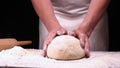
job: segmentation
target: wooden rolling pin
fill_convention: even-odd
[[[32,44],[32,41],[26,40],[28,41],[18,41],[14,38],[2,38],[4,39],[0,39],[0,51],[3,50],[11,48],[15,46],[19,46]]]

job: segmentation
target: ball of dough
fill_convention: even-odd
[[[76,38],[72,36],[68,35],[60,35],[62,36],[58,36],[54,38],[48,46],[47,51],[47,55],[49,58],[63,60],[68,60],[79,59],[85,56],[85,52],[84,51],[80,45],[80,41]]]

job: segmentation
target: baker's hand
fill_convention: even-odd
[[[88,38],[89,38],[86,34],[82,33],[78,30],[70,32],[69,31],[69,35],[71,35],[79,39],[80,40],[80,44],[85,51],[85,57],[88,57],[86,58],[90,57],[89,46],[90,46]]]
[[[46,51],[48,46],[53,39],[55,37],[61,35],[67,34],[67,31],[63,28],[56,29],[55,27],[55,29],[48,33],[47,38],[46,36],[43,46],[44,44],[43,49],[43,55],[44,57],[48,54],[47,53]]]

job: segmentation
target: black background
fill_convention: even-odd
[[[118,51],[120,51],[120,38],[119,40],[120,36],[120,24],[119,26],[120,22],[120,17],[119,19],[120,13],[120,9],[119,11],[120,7],[119,9],[120,4],[119,6],[119,0],[111,0],[110,4],[108,8],[109,24],[109,31],[110,29],[109,34],[109,39],[110,37],[109,42],[110,46],[109,44],[109,50]]]
[[[0,29],[0,38],[16,38],[18,40],[31,40],[33,42],[32,45],[23,46],[23,47],[28,48],[38,48],[38,41],[39,37],[38,30],[38,21],[39,23],[38,17],[35,12],[31,3],[31,0],[9,0],[5,1],[7,0],[2,0],[1,4],[2,8],[1,10],[2,12],[0,16],[1,16]]]
[[[29,48],[34,48],[38,49],[39,39],[39,32],[38,28],[39,30],[38,24],[39,26],[39,19],[31,3],[31,0],[6,0],[8,1],[4,0],[1,0],[0,16],[1,16],[0,19],[0,38],[16,38],[18,40],[31,40],[34,42],[30,45],[24,46],[22,47]],[[120,27],[119,22],[120,24],[119,15],[120,11],[119,10],[119,6],[120,6],[118,1],[120,0],[111,0],[111,1],[108,8],[109,25],[109,50],[112,51],[119,51],[120,49],[119,44],[120,40],[119,42],[120,35],[119,32]]]

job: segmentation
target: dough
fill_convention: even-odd
[[[55,37],[52,41],[48,46],[47,51],[47,55],[49,58],[63,60],[68,60],[79,59],[85,56],[85,52],[84,51],[81,47],[80,45],[80,41],[76,38],[72,36],[68,35],[63,35]]]

